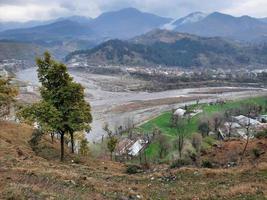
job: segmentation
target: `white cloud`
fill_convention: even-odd
[[[244,15],[246,14],[259,17],[267,16],[267,0],[193,0],[88,0],[44,0],[0,0],[0,21],[16,21],[37,20],[42,19],[42,20],[71,15],[81,15],[95,17],[104,12],[112,10],[116,10],[127,7],[135,7],[143,11],[151,12],[160,15],[174,17],[174,18],[183,16],[191,12],[200,11],[208,13],[215,11],[220,11],[235,15]]]
[[[39,20],[45,20],[50,18],[53,13],[63,14],[67,11],[65,9],[57,6],[57,5],[50,6],[40,5],[29,4],[25,5],[17,5],[19,6],[13,5],[8,5],[0,6],[0,19],[6,21],[20,21]]]
[[[232,7],[228,9],[223,10],[223,12],[230,14],[232,14],[238,16],[244,15],[248,15],[256,17],[267,17],[267,0],[240,0],[235,3],[235,6]]]

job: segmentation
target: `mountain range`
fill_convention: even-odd
[[[102,14],[95,19],[79,16],[75,16],[46,21],[32,21],[25,23],[0,23],[0,30],[8,28],[18,28],[16,29],[2,31],[0,34],[0,39],[8,39],[24,41],[43,42],[59,41],[64,41],[67,39],[84,39],[93,41],[97,44],[110,39],[128,39],[145,33],[157,28],[172,30],[185,33],[189,33],[201,36],[214,36],[225,37],[231,39],[243,41],[253,41],[267,36],[267,18],[255,18],[248,16],[235,17],[233,16],[217,12],[207,14],[200,12],[196,12],[175,20],[170,18],[162,17],[152,14],[140,11],[134,8],[126,8],[118,11],[108,12]]]
[[[125,40],[129,43],[135,45],[140,45],[140,41],[144,41],[142,45],[150,45],[149,42],[154,44],[158,38],[158,34],[153,40],[153,33],[151,36],[151,31],[159,29],[166,30],[164,29],[175,31],[175,39],[179,34],[183,39],[185,35],[191,35],[191,37],[220,37],[227,41],[231,40],[240,42],[259,43],[267,41],[267,18],[255,18],[248,16],[236,17],[217,12],[209,14],[198,12],[192,13],[182,18],[174,19],[158,16],[150,13],[142,12],[134,8],[126,8],[121,10],[104,13],[94,19],[81,16],[75,16],[46,21],[33,21],[25,23],[13,23],[4,25],[0,23],[0,30],[8,28],[17,28],[0,32],[0,40],[7,40],[18,41],[18,44],[25,43],[29,43],[40,46],[55,53],[57,58],[63,58],[72,51],[90,49],[110,40]],[[163,43],[173,42],[173,33],[168,31],[163,34],[161,39]]]
[[[225,68],[234,67],[261,66],[267,64],[267,59],[266,55],[267,45],[248,45],[242,44],[229,40],[218,37],[204,37],[193,35],[158,29],[143,35],[127,41],[117,40],[111,40],[103,43],[92,49],[81,51],[77,51],[72,53],[67,56],[66,60],[70,62],[85,61],[90,65],[113,65],[148,66],[154,66],[156,65],[172,67],[209,67],[214,68],[221,67]]]
[[[265,19],[259,19],[253,18],[249,16],[235,17],[217,12],[215,12],[206,16],[206,18],[204,14],[194,14],[200,17],[193,22],[182,23],[181,24],[179,20],[174,23],[176,25],[174,29],[176,31],[189,33],[207,37],[214,36],[218,36],[241,41],[253,41],[259,38],[267,36],[267,24]],[[187,17],[191,18],[194,16],[189,16]]]

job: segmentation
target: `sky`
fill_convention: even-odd
[[[47,20],[74,15],[78,15],[92,17],[96,17],[104,12],[117,10],[128,7],[134,7],[144,12],[148,12],[167,17],[178,18],[193,12],[199,11],[209,13],[216,11],[236,16],[249,15],[255,17],[267,17],[267,0],[0,0],[0,21],[18,21],[23,22],[31,20]]]

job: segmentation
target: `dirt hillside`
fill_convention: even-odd
[[[32,129],[28,126],[2,122],[0,122],[0,199],[80,199],[97,200],[112,199],[117,200],[138,199],[173,200],[178,199],[182,200],[203,199],[234,199],[238,200],[245,199],[256,200],[267,199],[267,163],[263,162],[255,166],[246,166],[237,168],[225,169],[208,169],[186,168],[170,170],[167,166],[153,166],[149,172],[145,172],[133,175],[129,175],[125,173],[126,168],[123,164],[87,158],[72,163],[71,160],[78,160],[74,156],[68,155],[65,163],[60,163],[58,160],[59,151],[57,141],[53,145],[47,136],[41,141],[41,150],[38,154],[34,153],[28,143],[32,133]]]

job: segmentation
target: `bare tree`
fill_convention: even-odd
[[[250,134],[250,130],[251,126],[250,117],[249,119],[246,125],[245,124],[246,130],[246,140],[245,145],[241,154],[241,160],[240,158],[241,162],[243,159],[248,146],[250,137],[251,137]]]
[[[172,127],[176,127],[179,120],[179,116],[175,114],[175,109],[172,109],[172,112],[170,120],[170,126]]]
[[[225,119],[224,118],[223,114],[219,113],[215,113],[213,114],[211,119],[215,134],[216,132],[217,134],[217,138],[220,139],[220,134],[219,129],[220,127],[223,123]]]
[[[182,152],[184,145],[185,141],[185,137],[187,133],[186,122],[182,121],[181,121],[177,124],[176,128],[176,132],[177,136],[176,145],[178,149],[179,153],[179,157],[181,158],[182,156]]]
[[[231,136],[233,126],[234,122],[234,120],[233,116],[237,114],[239,112],[235,109],[231,108],[231,109],[226,110],[224,114],[225,120],[227,121],[228,125],[228,138],[232,137]]]
[[[161,160],[164,156],[166,156],[168,151],[170,147],[170,146],[166,137],[167,136],[165,136],[162,134],[161,134],[157,136],[157,138],[159,145],[159,156]]]
[[[202,136],[199,134],[194,134],[192,137],[192,145],[195,149],[197,153],[199,153],[201,148],[202,142]]]
[[[261,111],[259,106],[256,104],[246,104],[242,107],[244,107],[243,112],[245,112],[245,116],[249,117],[248,118],[248,119],[245,125],[246,131],[246,140],[245,145],[241,154],[241,162],[243,159],[248,146],[250,138],[251,138],[251,125],[252,127],[251,121],[251,117],[253,117],[257,116],[260,112]]]

